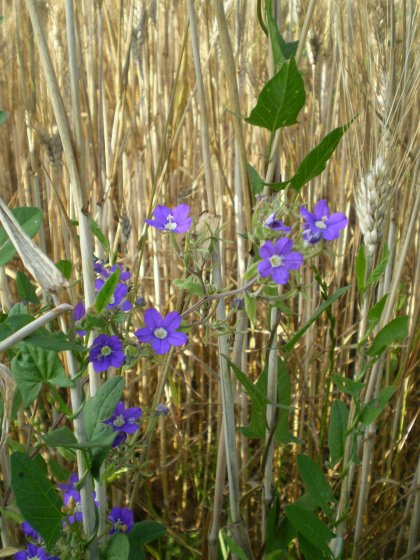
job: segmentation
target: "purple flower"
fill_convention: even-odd
[[[133,528],[134,522],[134,516],[132,511],[127,508],[123,508],[113,507],[109,513],[108,519],[112,525],[111,529],[108,534],[113,534],[116,532],[124,533],[128,532]]]
[[[110,366],[117,368],[122,366],[125,358],[124,354],[122,341],[116,336],[110,336],[103,334],[95,338],[92,345],[89,350],[89,361],[93,363],[94,370],[98,373],[107,370]]]
[[[267,241],[259,250],[259,254],[263,260],[258,263],[258,271],[263,278],[270,276],[278,284],[285,284],[289,281],[290,270],[298,269],[303,264],[303,256],[298,252],[291,252],[293,245],[293,241],[287,238],[280,238],[274,245],[272,241]]]
[[[274,212],[266,219],[263,225],[263,226],[273,230],[276,231],[290,232],[291,231],[291,227],[287,226],[281,221],[276,219],[276,213]]]
[[[160,416],[165,415],[166,417],[169,413],[169,409],[167,405],[163,404],[159,404],[156,408],[155,410],[155,414],[156,416]]]
[[[47,553],[44,549],[33,544],[28,544],[25,551],[20,551],[14,555],[14,560],[49,560],[49,557]]]
[[[305,207],[301,207],[300,212],[305,221],[304,225],[303,238],[306,242],[313,244],[317,243],[322,238],[329,241],[337,239],[340,234],[340,230],[344,229],[348,224],[348,219],[343,213],[334,213],[330,215],[329,209],[327,201],[324,199],[318,202],[315,207],[314,213],[309,212]]]
[[[112,427],[117,434],[112,447],[116,447],[121,443],[126,440],[128,434],[133,434],[140,428],[136,421],[141,417],[142,413],[141,408],[136,407],[125,409],[124,403],[121,400],[117,405],[113,414],[112,417],[102,423],[112,426]]]
[[[155,220],[145,219],[146,223],[162,231],[177,233],[185,233],[190,227],[193,219],[188,217],[191,208],[186,204],[182,204],[177,206],[172,210],[168,207],[160,205],[156,207],[153,213]]]
[[[131,303],[125,299],[128,293],[128,288],[126,284],[119,282],[116,287],[109,303],[106,308],[111,309],[118,307],[124,311],[129,311],[132,307]],[[101,290],[105,283],[104,279],[97,279],[95,285],[97,291]]]
[[[110,269],[110,274],[112,274],[118,267],[120,270],[120,281],[125,282],[129,281],[131,277],[131,273],[128,271],[124,271],[122,265],[120,264],[115,264],[117,265],[113,265]]]
[[[75,322],[77,322],[81,320],[85,317],[86,313],[86,310],[84,305],[83,302],[78,302],[74,307],[73,311],[73,315]],[[85,330],[76,329],[76,333],[80,336],[85,336],[88,332]]]
[[[38,533],[28,522],[25,521],[21,524],[21,528],[27,538],[31,538],[35,540],[36,542],[39,538],[39,534]]]
[[[56,486],[64,492],[63,500],[65,505],[68,506],[70,501],[73,500],[75,503],[80,502],[81,498],[78,490],[76,490],[76,485],[79,480],[78,473],[71,473],[68,483],[61,483]]]
[[[168,352],[171,346],[181,346],[187,343],[188,338],[185,333],[177,331],[181,324],[181,315],[177,312],[171,312],[164,317],[155,309],[151,308],[146,311],[144,315],[144,319],[146,327],[139,329],[134,333],[140,342],[146,343],[151,342],[153,350],[157,354],[164,354]]]

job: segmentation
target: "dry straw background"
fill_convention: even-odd
[[[345,533],[347,551],[350,555],[356,529],[359,558],[414,558],[419,518],[418,395],[415,385],[418,345],[418,288],[420,280],[418,220],[418,7],[413,1],[276,0],[276,16],[286,40],[298,40],[308,11],[314,7],[299,67],[304,77],[307,99],[298,124],[282,131],[273,179],[286,178],[314,145],[330,130],[357,117],[324,172],[303,189],[300,201],[312,207],[319,198],[327,197],[331,208],[347,213],[351,222],[338,241],[315,260],[333,292],[342,285],[352,286],[333,308],[336,324],[336,372],[352,378],[358,363],[357,342],[365,328],[366,310],[358,303],[355,273],[356,256],[363,240],[374,265],[387,239],[391,255],[384,283],[366,298],[368,306],[387,290],[394,295],[389,318],[406,312],[410,318],[409,335],[396,358],[389,353],[383,361],[378,386],[394,383],[398,389],[370,436],[371,461],[355,469]],[[182,265],[166,237],[143,229],[144,220],[157,203],[172,206],[186,201],[196,217],[208,209],[209,187],[221,222],[221,268],[224,289],[241,287],[250,247],[238,234],[246,230],[248,217],[241,196],[232,107],[225,73],[230,71],[220,47],[213,2],[194,1],[208,120],[204,123],[198,100],[186,0],[75,2],[76,42],[70,50],[80,71],[79,106],[72,106],[69,52],[64,1],[36,2],[68,119],[82,185],[90,214],[97,220],[123,266],[135,271],[141,256],[136,294],[164,311],[190,305],[171,282],[182,275]],[[221,421],[217,336],[200,325],[203,318],[199,311],[188,318],[193,324],[188,347],[171,355],[164,399],[170,403],[170,415],[159,419],[159,427],[149,450],[146,481],[132,495],[134,474],[130,472],[111,488],[114,499],[131,498],[138,519],[160,519],[169,526],[168,557],[206,557],[213,502],[218,435]],[[75,190],[70,187],[69,165],[63,150],[28,14],[26,0],[2,1],[0,106],[11,115],[0,131],[0,195],[11,206],[42,206],[45,220],[36,242],[55,262],[65,258],[75,263],[74,279],[80,278],[81,252],[72,219],[77,219]],[[326,439],[319,448],[319,434],[324,414],[328,352],[331,343],[326,316],[322,316],[301,340],[288,363],[292,388],[291,430],[304,442],[305,453],[328,460]],[[271,72],[268,42],[256,18],[256,2],[236,1],[225,2],[242,115],[248,115]],[[239,437],[241,506],[256,551],[261,545],[262,444]],[[127,400],[131,406],[151,407],[161,366],[144,357],[136,368],[127,370]],[[297,444],[275,449],[274,478],[284,505],[297,499],[304,491],[296,470]],[[257,324],[249,328],[241,368],[256,380],[269,339],[269,311],[260,304]],[[293,310],[290,333],[308,318],[322,301],[308,263],[301,288],[289,303]],[[264,176],[267,131],[242,123],[248,161]],[[17,259],[1,270],[1,303],[5,312],[15,300],[13,278],[22,263]],[[213,184],[206,186],[202,152],[202,127],[209,132]],[[237,392],[237,425],[248,423],[247,399]],[[343,486],[336,471],[327,472],[338,499]],[[368,481],[367,506],[360,511],[360,487]],[[22,441],[30,419],[21,412],[18,419]],[[82,295],[80,282],[69,291],[74,304]],[[235,326],[236,316],[227,297],[228,324]],[[95,240],[95,256],[103,256],[101,245]],[[52,416],[39,418],[47,428]],[[226,524],[227,499],[221,524]]]

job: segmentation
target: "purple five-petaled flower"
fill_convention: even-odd
[[[50,557],[44,549],[34,544],[27,544],[26,550],[17,552],[14,557],[15,560],[49,560]]]
[[[188,338],[185,333],[177,331],[181,324],[182,319],[180,314],[176,311],[168,313],[164,318],[156,309],[152,308],[146,311],[144,315],[144,320],[146,327],[139,329],[134,333],[140,342],[148,343],[151,342],[153,350],[157,354],[164,354],[168,352],[171,346],[181,346],[187,343]]]
[[[78,302],[74,307],[73,312],[73,316],[76,323],[80,321],[84,318],[86,314],[86,310],[84,305],[83,302]],[[85,336],[87,333],[87,331],[83,329],[78,329],[76,324],[76,333],[80,336]]]
[[[125,358],[123,350],[123,345],[118,336],[109,336],[105,334],[102,334],[95,338],[92,345],[89,350],[89,361],[93,363],[94,370],[98,373],[107,370],[110,366],[117,368],[122,366]]]
[[[138,407],[134,407],[125,409],[124,403],[121,400],[117,405],[111,418],[103,422],[103,423],[111,426],[117,434],[112,447],[116,447],[121,443],[126,440],[128,434],[133,434],[140,428],[136,421],[142,416],[142,410]]]
[[[277,231],[289,232],[291,231],[291,227],[287,226],[281,221],[276,218],[276,214],[275,212],[271,214],[270,214],[263,224],[263,226],[272,230]]]
[[[278,284],[285,284],[289,281],[290,270],[298,269],[303,264],[303,257],[301,253],[291,251],[293,245],[293,241],[287,238],[282,238],[277,240],[275,244],[271,241],[266,241],[264,245],[259,249],[259,254],[263,260],[258,263],[258,271],[263,278],[270,276]]]
[[[304,225],[303,238],[307,243],[314,244],[318,242],[321,238],[330,241],[337,239],[340,235],[340,231],[348,225],[348,218],[342,213],[330,213],[327,201],[324,199],[319,201],[316,205],[313,213],[309,212],[308,209],[302,206],[300,212],[305,221]]]
[[[132,304],[126,299],[125,299],[128,293],[128,288],[126,284],[119,282],[116,287],[109,303],[106,308],[111,309],[119,307],[123,311],[128,311],[132,309]],[[95,286],[98,293],[101,290],[105,283],[103,279],[100,278],[96,280]]]
[[[185,233],[190,227],[192,222],[192,218],[188,217],[191,208],[186,204],[182,204],[175,207],[173,210],[166,206],[158,205],[155,209],[153,213],[155,220],[147,219],[145,220],[147,224],[156,228],[162,231],[176,233]]]
[[[76,502],[80,502],[81,499],[79,491],[76,489],[76,485],[79,480],[78,473],[72,473],[69,478],[68,483],[61,483],[56,486],[64,492],[63,499],[65,505],[67,506],[72,498]]]
[[[115,507],[110,510],[108,518],[112,526],[108,534],[113,534],[117,532],[122,533],[126,533],[130,531],[133,527],[134,523],[134,517],[133,513],[130,509],[126,508],[121,508]]]

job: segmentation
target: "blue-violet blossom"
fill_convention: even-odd
[[[123,311],[128,311],[132,308],[132,304],[126,299],[125,299],[128,293],[128,288],[126,284],[119,282],[116,286],[115,290],[111,297],[110,303],[106,307],[107,309],[111,309],[119,307]],[[98,293],[101,290],[105,283],[103,279],[100,278],[96,280],[95,286]]]
[[[20,526],[23,532],[27,538],[31,538],[35,540],[36,541],[38,541],[39,537],[39,535],[37,531],[26,521],[24,521]]]
[[[27,544],[27,547],[25,551],[20,551],[14,555],[14,560],[49,560],[50,557],[44,549],[34,544]]]
[[[155,220],[147,219],[145,220],[147,224],[163,231],[175,233],[185,233],[190,227],[192,222],[192,218],[188,217],[191,208],[186,204],[182,204],[175,207],[173,210],[166,206],[158,205],[155,209],[153,213]]]
[[[140,428],[136,421],[142,416],[142,410],[138,407],[134,407],[125,409],[124,403],[121,400],[117,405],[111,418],[110,418],[102,423],[110,425],[117,434],[112,447],[116,447],[127,439],[127,434],[133,434]]]
[[[276,214],[275,212],[271,214],[270,214],[263,224],[264,227],[277,231],[289,232],[291,231],[291,227],[287,226],[281,221],[276,218]]]
[[[340,234],[340,230],[344,229],[348,224],[348,218],[342,213],[334,213],[330,215],[330,213],[327,201],[324,199],[319,201],[316,205],[313,213],[309,212],[308,209],[302,206],[300,212],[305,221],[304,225],[303,238],[307,243],[314,244],[318,242],[321,238],[329,241],[337,239]]]
[[[303,257],[301,253],[291,251],[293,245],[293,241],[287,238],[282,238],[277,240],[275,244],[269,240],[259,249],[259,254],[263,260],[258,263],[258,271],[263,278],[270,276],[278,284],[285,284],[289,281],[290,270],[298,269],[303,264]]]
[[[164,318],[156,309],[152,308],[146,311],[144,315],[144,320],[146,327],[139,329],[134,333],[140,342],[148,343],[151,342],[153,350],[157,354],[164,354],[168,352],[171,346],[181,346],[187,343],[188,338],[185,333],[177,331],[181,324],[182,319],[180,314],[176,311],[168,313]]]
[[[133,527],[134,523],[134,516],[132,511],[127,508],[121,508],[115,507],[110,510],[108,518],[112,526],[108,534],[113,534],[117,532],[121,533],[125,533],[130,531]]]
[[[125,358],[123,350],[123,345],[118,336],[109,336],[105,334],[102,334],[95,338],[92,345],[89,350],[89,361],[93,363],[94,370],[98,373],[107,370],[110,366],[117,368],[122,366]]]

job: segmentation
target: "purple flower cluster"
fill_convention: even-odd
[[[130,301],[126,299],[129,291],[128,283],[131,277],[131,272],[123,270],[122,265],[118,264],[114,265],[108,270],[102,261],[96,261],[94,264],[94,269],[98,276],[95,285],[97,294],[101,290],[109,276],[118,268],[120,271],[120,276],[110,302],[105,309],[109,309],[118,310],[126,312],[132,310],[132,305]]]
[[[56,556],[50,556],[43,548],[38,546],[34,544],[28,543],[25,551],[20,551],[14,555],[14,559],[17,560],[61,560]]]
[[[117,434],[113,444],[114,449],[116,447],[126,440],[128,434],[134,434],[139,428],[138,421],[142,414],[141,408],[135,407],[125,409],[124,403],[121,400],[117,405],[113,414],[108,420],[104,421],[104,424],[110,425]]]
[[[144,315],[144,320],[146,327],[138,329],[134,334],[140,342],[147,343],[151,342],[152,348],[156,354],[164,354],[168,352],[171,346],[181,346],[187,343],[188,339],[186,334],[178,331],[182,321],[181,315],[177,312],[170,312],[164,318],[156,309],[152,308],[146,311]]]
[[[69,513],[67,517],[68,521],[71,525],[77,522],[82,522],[83,518],[81,507],[81,497],[80,492],[76,489],[76,485],[79,481],[78,473],[72,473],[67,483],[61,483],[56,486],[64,492],[63,497],[64,504],[66,507]],[[96,501],[95,501],[96,508],[100,504]],[[93,498],[95,499],[96,495],[93,491]],[[62,526],[66,526],[66,522],[64,521]]]
[[[303,257],[301,253],[292,251],[293,241],[286,237],[279,239],[274,243],[268,239],[259,249],[259,254],[262,260],[257,265],[261,277],[266,278],[271,276],[272,280],[278,284],[283,285],[289,281],[290,271],[300,268],[303,263]],[[329,240],[334,240],[338,238],[341,230],[347,226],[348,220],[344,214],[340,213],[330,214],[328,205],[326,200],[321,200],[316,204],[314,213],[309,212],[305,207],[301,207],[300,212],[305,221],[303,225],[303,239],[306,244],[314,244],[322,239]],[[275,231],[288,232],[292,229],[276,218],[276,213],[272,213],[264,222],[263,226]]]

